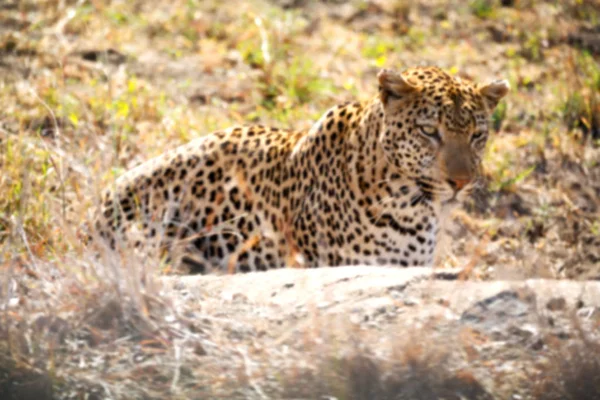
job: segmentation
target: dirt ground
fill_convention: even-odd
[[[370,98],[376,91],[376,74],[380,68],[436,65],[458,75],[481,81],[505,77],[513,89],[493,115],[494,132],[488,145],[481,188],[453,217],[444,245],[446,252],[438,267],[466,269],[468,282],[520,281],[529,278],[600,280],[600,4],[593,0],[543,1],[524,0],[420,1],[317,1],[287,0],[232,2],[189,0],[160,1],[6,0],[0,3],[0,297],[0,358],[7,367],[0,368],[0,382],[27,382],[14,377],[14,371],[35,371],[41,377],[31,391],[57,394],[56,386],[71,392],[61,398],[76,398],[93,387],[100,398],[163,398],[160,390],[171,391],[172,398],[189,398],[194,390],[176,392],[177,383],[199,375],[192,365],[181,375],[165,377],[159,366],[181,363],[180,351],[191,348],[233,366],[233,375],[215,361],[202,382],[213,389],[239,378],[258,399],[262,397],[252,378],[252,360],[260,351],[260,335],[241,335],[245,340],[210,338],[232,317],[209,312],[198,326],[185,324],[185,312],[171,309],[182,300],[160,291],[152,282],[170,266],[125,255],[105,255],[101,261],[93,260],[78,239],[77,228],[97,202],[99,191],[127,168],[196,137],[233,124],[256,122],[284,127],[308,127],[326,109],[342,101]],[[272,381],[285,386],[286,377],[271,376]],[[138,381],[143,376],[156,378],[154,382]],[[315,332],[311,340],[326,340]],[[134,367],[126,359],[142,360]],[[530,389],[517,396],[534,396]],[[102,379],[95,375],[103,364]]]

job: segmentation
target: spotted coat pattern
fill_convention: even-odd
[[[97,236],[114,249],[129,243],[166,252],[172,261],[197,274],[214,270],[243,272],[296,265],[308,267],[347,265],[427,265],[431,263],[443,209],[465,196],[476,178],[488,133],[488,119],[494,107],[508,89],[506,81],[496,81],[484,86],[451,76],[436,67],[418,67],[401,72],[383,70],[378,75],[379,93],[369,101],[342,104],[331,108],[309,130],[293,131],[259,125],[229,128],[197,139],[148,161],[125,173],[104,194],[95,224]]]

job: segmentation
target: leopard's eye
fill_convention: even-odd
[[[471,142],[472,142],[479,139],[483,137],[485,133],[486,132],[482,130],[474,132],[471,136]]]
[[[423,135],[436,139],[440,138],[438,130],[435,126],[426,125],[422,125],[421,127],[420,125],[420,130]]]

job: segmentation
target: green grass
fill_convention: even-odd
[[[497,5],[495,0],[474,0],[470,2],[470,7],[473,14],[478,17],[482,19],[486,19],[493,18],[496,14],[496,9]]]
[[[572,69],[571,84],[567,90],[566,98],[562,104],[561,110],[566,124],[571,129],[579,129],[585,136],[597,141],[600,140],[600,67],[597,61],[588,53],[584,52],[576,57],[572,63]]]

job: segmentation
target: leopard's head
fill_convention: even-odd
[[[401,73],[390,70],[383,70],[378,74],[379,86],[379,96],[383,110],[383,122],[379,140],[388,161],[401,171],[403,175],[412,178],[443,202],[462,198],[472,188],[481,168],[481,161],[489,133],[489,120],[500,99],[508,93],[509,85],[506,79],[480,85],[450,75],[436,67],[419,67],[409,69]]]

